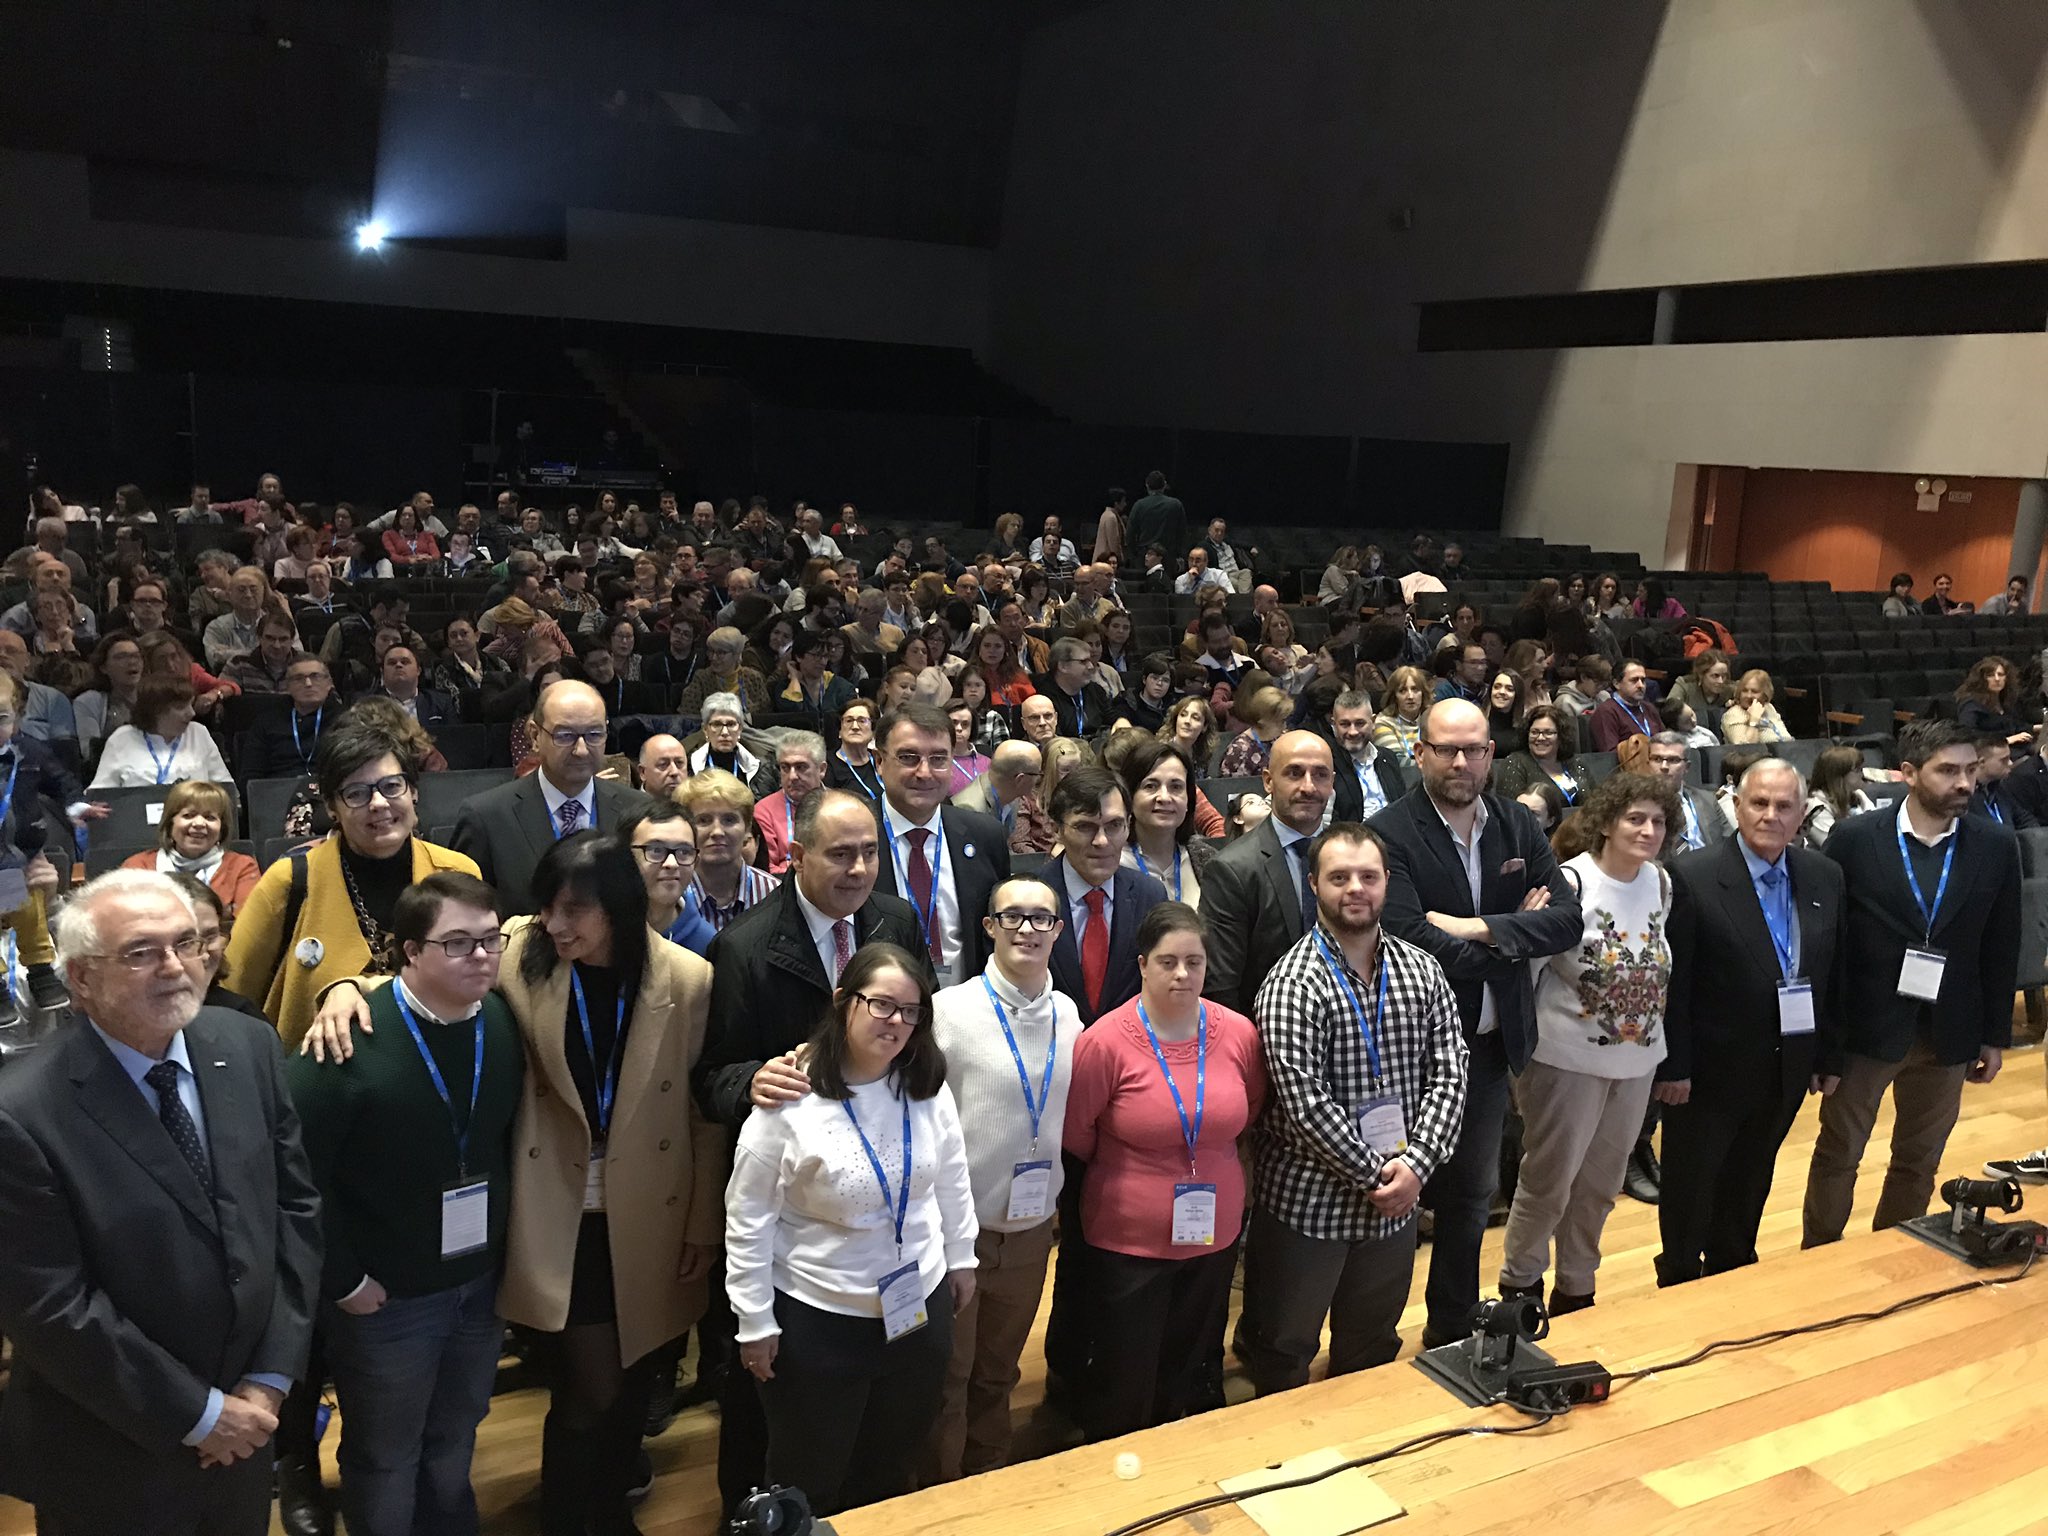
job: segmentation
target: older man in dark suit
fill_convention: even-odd
[[[1576,892],[1564,878],[1533,814],[1516,802],[1484,793],[1493,752],[1485,713],[1464,700],[1437,702],[1425,715],[1417,754],[1422,783],[1369,823],[1387,843],[1388,895],[1382,921],[1386,930],[1431,952],[1453,986],[1470,1054],[1467,1100],[1457,1148],[1428,1181],[1423,1200],[1435,1217],[1423,1344],[1427,1349],[1465,1337],[1478,1295],[1479,1252],[1495,1191],[1510,1079],[1530,1061],[1537,1038],[1529,961],[1562,952],[1581,941],[1582,920]]]
[[[1667,930],[1673,964],[1665,1017],[1668,1054],[1657,1070],[1656,1097],[1665,1105],[1659,1284],[1672,1285],[1755,1262],[1758,1230],[1772,1183],[1776,1155],[1809,1092],[1832,1093],[1844,1066],[1846,1029],[1840,976],[1846,909],[1842,870],[1824,855],[1796,846],[1806,792],[1794,765],[1769,757],[1752,765],[1737,782],[1737,835],[1673,862],[1673,906]]]
[[[595,689],[579,681],[561,681],[550,686],[535,703],[533,715],[539,771],[487,791],[466,802],[459,811],[451,840],[454,847],[475,860],[482,878],[500,894],[508,914],[532,914],[531,880],[542,854],[558,839],[578,830],[616,831],[645,804],[645,797],[626,784],[594,777],[604,755],[608,726],[604,702]]]
[[[116,871],[88,884],[57,917],[55,936],[78,1017],[0,1077],[0,1325],[15,1347],[13,1377],[0,1412],[0,1486],[37,1506],[37,1530],[50,1536],[260,1536],[269,1526],[271,1442],[281,1401],[306,1362],[322,1259],[318,1208],[274,1033],[259,1019],[201,1006],[201,963],[194,912],[174,883],[151,871]]]

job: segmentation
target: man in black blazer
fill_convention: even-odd
[[[274,1032],[260,1020],[200,1005],[201,988],[175,946],[197,940],[192,909],[173,884],[154,872],[120,871],[90,882],[56,918],[56,938],[77,1016],[46,1043],[0,1075],[0,1327],[14,1344],[13,1376],[0,1411],[0,1488],[36,1505],[38,1532],[72,1536],[144,1531],[172,1536],[256,1536],[269,1529],[272,1442],[279,1404],[306,1363],[321,1267],[319,1211]]]
[[[328,666],[315,655],[299,654],[286,665],[285,684],[292,708],[284,714],[267,716],[249,730],[235,768],[250,779],[284,776],[310,776],[319,739],[341,716],[345,709],[335,694]]]
[[[459,809],[451,845],[476,861],[482,878],[497,890],[509,915],[535,912],[530,885],[540,858],[557,839],[577,830],[615,831],[645,803],[645,797],[625,783],[594,777],[605,751],[607,717],[601,697],[585,683],[565,680],[549,687],[534,705],[535,749],[541,760],[537,772],[477,795]]]
[[[1454,991],[1470,1053],[1466,1109],[1456,1149],[1425,1187],[1424,1204],[1435,1216],[1423,1346],[1435,1347],[1468,1335],[1470,1312],[1478,1300],[1478,1255],[1498,1182],[1500,1147],[1512,1074],[1518,1074],[1533,1055],[1536,1033],[1530,962],[1574,947],[1582,937],[1581,909],[1532,813],[1518,803],[1483,792],[1493,757],[1486,716],[1470,702],[1446,699],[1426,712],[1417,753],[1422,783],[1370,822],[1386,843],[1389,882],[1382,926],[1436,957]]]
[[[446,727],[460,723],[460,709],[452,695],[422,686],[423,662],[408,644],[394,644],[386,652],[382,661],[380,683],[373,693],[396,701],[431,735]]]
[[[1664,731],[1649,739],[1649,759],[1652,771],[1672,784],[1681,800],[1681,821],[1668,831],[1667,858],[1709,847],[1729,838],[1729,829],[1714,797],[1701,788],[1685,782],[1691,755],[1684,736],[1676,732]]]
[[[843,962],[864,944],[887,941],[920,956],[925,951],[915,912],[907,902],[875,889],[875,873],[884,854],[867,800],[843,791],[820,790],[807,797],[796,816],[789,874],[774,892],[727,924],[706,951],[714,976],[705,1043],[692,1077],[703,1113],[736,1131],[753,1107],[792,1102],[810,1090],[794,1054],[824,1019]],[[725,1369],[718,1481],[728,1516],[751,1488],[764,1485],[768,1436],[754,1381],[745,1371]],[[706,1360],[730,1360],[735,1322],[722,1290],[722,1268],[700,1335]]]
[[[1982,816],[2015,832],[2041,825],[2028,795],[2013,792],[2014,765],[2011,744],[2005,737],[1993,734],[1983,734],[1976,738],[1978,757],[1978,777],[1969,807],[1969,814]]]
[[[1412,788],[1417,779],[1412,762],[1403,762],[1392,753],[1379,749],[1372,740],[1375,713],[1370,695],[1355,690],[1341,693],[1331,707],[1330,726],[1336,744],[1333,821],[1368,821]]]
[[[909,900],[930,942],[919,948],[929,956],[940,988],[975,978],[986,968],[992,945],[982,924],[995,888],[1011,875],[1007,836],[996,818],[946,803],[952,768],[950,726],[944,711],[931,704],[908,703],[883,720],[877,749],[884,799],[870,808],[883,837],[876,890]]]
[[[1041,867],[1037,877],[1052,888],[1062,902],[1067,924],[1054,942],[1050,964],[1054,987],[1074,1001],[1085,1026],[1138,995],[1140,980],[1136,935],[1143,918],[1168,895],[1161,880],[1121,865],[1129,837],[1128,799],[1115,775],[1094,764],[1072,769],[1056,790],[1049,811],[1059,827],[1065,853]],[[1085,955],[1090,948],[1091,896],[1102,892],[1103,920],[1108,927],[1100,985],[1091,992]]]
[[[1803,1246],[1839,1240],[1850,1216],[1857,1170],[1887,1088],[1892,1091],[1896,1115],[1890,1161],[1873,1225],[1880,1230],[1925,1213],[1946,1141],[1958,1116],[1963,1083],[1992,1081],[2009,1044],[2021,927],[2019,848],[2014,834],[1989,819],[1964,814],[1975,785],[1978,755],[1974,738],[1952,722],[1923,719],[1902,730],[1898,746],[1907,792],[1897,809],[1854,816],[1837,824],[1822,851],[1844,871],[1849,907],[1844,983],[1847,1055],[1839,1088],[1823,1102],[1805,1202]]]
[[[1202,881],[1202,910],[1209,933],[1209,961],[1204,995],[1249,1016],[1257,989],[1267,972],[1303,935],[1309,903],[1304,864],[1308,845],[1321,829],[1333,790],[1333,760],[1329,742],[1311,730],[1285,732],[1273,745],[1263,780],[1273,813],[1259,827],[1227,844],[1211,859]]]
[[[1096,671],[1088,643],[1070,635],[1052,642],[1049,653],[1052,670],[1033,679],[1035,688],[1050,699],[1055,707],[1059,735],[1085,741],[1108,729],[1116,701],[1098,684],[1089,681]]]
[[[1752,765],[1737,783],[1737,834],[1672,863],[1673,905],[1667,929],[1673,965],[1664,1021],[1668,1053],[1658,1069],[1656,1095],[1664,1105],[1659,1284],[1672,1285],[1756,1262],[1756,1235],[1772,1183],[1776,1155],[1809,1092],[1832,1093],[1844,1068],[1846,1035],[1840,966],[1845,944],[1846,904],[1842,868],[1821,854],[1796,846],[1806,793],[1795,766],[1769,757]]]

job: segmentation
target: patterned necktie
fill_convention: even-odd
[[[924,849],[931,835],[928,829],[918,828],[906,832],[912,849],[908,865],[911,894],[921,922],[925,923],[930,959],[935,968],[942,967],[943,961],[935,902],[935,888],[933,870]]]
[[[144,1080],[157,1094],[160,1119],[171,1140],[195,1174],[203,1191],[211,1198],[213,1189],[207,1155],[202,1145],[197,1127],[178,1093],[178,1063],[166,1059],[148,1068]]]
[[[1106,893],[1098,887],[1090,889],[1083,899],[1089,915],[1082,938],[1081,955],[1084,988],[1092,1014],[1099,1015],[1109,956],[1109,934],[1105,911]]]
[[[557,815],[562,835],[566,836],[576,831],[580,823],[583,810],[582,802],[578,798],[564,800],[558,808]]]
[[[849,961],[852,953],[852,940],[851,925],[848,920],[840,919],[833,924],[833,934],[835,953],[834,982],[835,986]]]

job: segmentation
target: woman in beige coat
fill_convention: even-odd
[[[632,1531],[625,1492],[632,1483],[651,1378],[660,1353],[702,1315],[723,1232],[724,1132],[698,1115],[688,1084],[705,1032],[711,973],[707,963],[647,929],[645,889],[629,848],[614,837],[588,831],[556,842],[537,865],[532,888],[540,916],[511,920],[498,982],[524,1037],[529,1068],[514,1134],[514,1168],[506,1261],[497,1304],[505,1319],[547,1334],[551,1403],[543,1429],[541,1529],[545,1536]],[[335,1045],[360,1018],[345,986],[329,999],[311,1033],[319,1045]]]

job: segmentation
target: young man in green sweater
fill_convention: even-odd
[[[344,1426],[339,1456],[343,1510],[352,1536],[408,1536],[415,1528],[474,1533],[478,1516],[469,1477],[476,1428],[487,1412],[503,1334],[494,1306],[508,1216],[511,1134],[525,1070],[520,1034],[502,999],[492,994],[502,950],[501,903],[489,886],[467,874],[444,870],[401,893],[390,928],[401,951],[397,982],[376,992],[369,1006],[375,1032],[358,1033],[352,1057],[323,1065],[296,1055],[287,1069],[324,1215],[326,1330]]]

